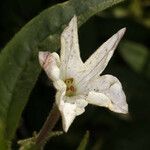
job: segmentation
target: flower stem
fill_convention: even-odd
[[[52,130],[56,124],[59,119],[60,115],[60,113],[55,103],[54,103],[53,107],[48,117],[47,118],[47,119],[44,124],[39,133],[36,139],[36,144],[40,146],[43,146],[47,141],[49,135]]]

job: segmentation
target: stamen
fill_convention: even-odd
[[[66,96],[70,96],[68,97],[73,96],[75,95],[75,90],[76,92],[74,85],[74,79],[72,78],[68,78],[70,79],[67,79],[63,82],[65,82],[67,87],[66,92]]]

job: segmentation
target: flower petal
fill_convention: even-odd
[[[77,104],[76,112],[76,116],[81,115],[83,112],[84,114],[85,108],[88,104],[88,102],[84,99],[76,99],[76,106]]]
[[[60,63],[59,56],[58,54],[54,52],[55,53],[45,52],[41,52],[43,51],[39,52],[39,61],[41,66],[44,70],[49,78],[53,81],[55,81],[59,79],[60,77],[60,71],[59,67]]]
[[[88,93],[87,100],[88,102],[95,105],[107,107],[111,110],[115,112],[123,113],[127,113],[128,111],[128,106],[126,102],[126,98],[124,93],[122,89],[122,86],[118,79],[116,77],[109,75],[102,75],[104,76],[96,77],[96,78],[91,80],[88,84],[87,87],[84,88],[84,94]]]
[[[88,101],[88,103],[99,106],[105,107],[109,107],[111,105],[111,101],[110,100],[105,94],[92,91],[90,92],[89,93],[86,100]]]
[[[54,85],[57,90],[56,97],[56,103],[60,111],[62,118],[63,129],[66,133],[67,132],[71,124],[75,118],[77,116],[82,114],[85,110],[85,108],[88,104],[88,102],[84,99],[82,99],[86,97],[81,96],[77,96],[69,97],[65,96],[66,90],[66,86],[62,80],[58,80],[60,81],[56,81],[55,80]]]
[[[57,106],[59,107],[59,106],[64,100],[64,99],[66,92],[66,83],[65,85],[64,81],[60,80],[56,80],[58,81],[53,82],[53,84],[57,91],[55,98]]]
[[[54,82],[54,85],[57,90],[56,96],[55,100],[56,98],[56,103],[60,111],[62,118],[63,129],[66,133],[67,132],[71,124],[75,118],[76,116],[76,106],[77,108],[76,104],[69,103],[65,102],[66,87],[65,83],[61,80],[58,80]]]
[[[88,104],[89,103],[85,100],[86,98],[86,97],[82,95],[78,95],[78,96],[67,97],[66,95],[65,100],[65,102],[73,104],[76,104],[76,108],[75,113],[76,111],[76,116],[81,115],[83,112],[84,114],[85,108]]]
[[[81,115],[85,110],[85,105],[86,107],[88,103],[86,103],[88,102],[82,99],[72,99],[71,97],[67,97],[63,96],[65,97],[59,97],[64,99],[63,100],[59,100],[60,102],[58,106],[59,109],[62,117],[63,130],[66,132],[67,132],[69,128],[76,116]],[[66,101],[65,99],[67,99],[67,103]]]
[[[83,63],[80,57],[80,54],[78,41],[77,24],[77,18],[75,15],[71,20],[69,24],[64,30],[61,36],[61,55],[60,53],[61,59],[61,68],[62,78],[63,80],[68,78],[75,77],[79,76],[80,75],[76,72],[80,71],[83,65]]]
[[[84,114],[85,108],[88,104],[88,102],[86,100],[82,99],[77,99],[77,97],[75,98],[68,97],[64,97],[62,98],[67,99],[67,103],[65,100],[61,101],[60,106],[59,104],[59,108],[62,118],[63,129],[66,133],[67,132],[69,128],[76,116],[81,115],[83,112]],[[70,99],[70,103],[69,101]]]
[[[76,110],[75,112],[76,108],[76,104],[66,103],[61,103],[61,106],[60,104],[59,108],[62,118],[63,129],[66,133],[67,132],[71,124],[75,118],[76,116]]]
[[[125,32],[126,29],[124,28],[120,30],[104,43],[96,50],[98,51],[95,51],[85,63],[85,67],[87,68],[86,71],[85,71],[77,82],[77,85],[80,86],[81,86],[87,82],[92,78],[95,76],[96,76],[100,75],[107,65],[114,52],[114,51],[116,48],[119,42],[123,36]]]

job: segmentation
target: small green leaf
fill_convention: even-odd
[[[20,146],[19,150],[41,150],[41,147],[40,149],[37,145],[36,147],[35,140],[36,137],[31,137],[33,138],[30,138],[18,141],[18,143]]]
[[[59,136],[63,134],[63,131],[53,131],[49,134],[48,139],[48,140],[53,137]]]
[[[139,73],[142,73],[145,68],[146,63],[149,55],[149,53],[148,49],[144,46],[138,43],[126,41],[124,43],[123,41],[120,45],[120,53],[121,55],[124,59],[131,67],[134,70]]]
[[[33,135],[33,137],[26,139],[18,141],[18,143],[20,146],[19,150],[43,150],[44,146],[45,145],[38,146],[40,145],[36,145],[36,141],[37,135],[35,132]],[[58,136],[64,133],[62,132],[64,131],[55,131],[51,132],[47,138],[47,141],[46,139],[45,143],[50,139],[53,137]]]
[[[89,131],[87,131],[82,140],[78,148],[76,149],[79,150],[86,150],[87,145],[89,140]]]
[[[6,150],[11,145],[10,142],[14,136],[19,121],[23,110],[26,104],[31,91],[36,81],[41,69],[38,62],[38,51],[42,49],[42,50],[46,50],[55,51],[60,47],[59,41],[59,37],[64,28],[68,23],[72,17],[76,14],[78,18],[78,23],[80,27],[88,19],[96,13],[124,0],[70,0],[68,1],[54,6],[45,10],[36,17],[34,18],[21,29],[6,46],[2,51],[0,55],[0,117],[0,142],[1,150]]]

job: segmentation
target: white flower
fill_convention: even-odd
[[[116,48],[119,42],[123,36],[126,29],[124,28],[120,30],[109,39],[101,46],[83,63],[80,56],[79,46],[78,41],[77,24],[77,20],[76,16],[74,16],[67,27],[64,30],[61,36],[61,46],[60,59],[58,54],[54,52],[55,53],[45,52],[39,52],[39,60],[40,64],[47,74],[50,79],[52,80],[54,85],[57,90],[56,97],[56,103],[60,111],[62,118],[63,128],[66,133],[71,124],[77,115],[81,115],[85,111],[85,107],[89,104],[93,104],[99,106],[106,107],[115,112],[122,113],[128,113],[128,106],[126,102],[126,98],[122,88],[121,84],[117,78],[111,75],[106,75],[100,76],[100,75],[106,67]]]

